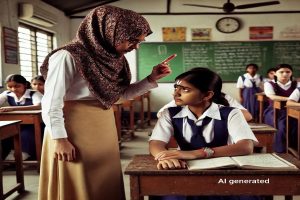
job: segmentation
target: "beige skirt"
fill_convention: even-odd
[[[76,147],[76,160],[73,162],[65,162],[54,159],[54,143],[49,133],[46,132],[43,143],[39,190],[39,200],[121,200],[125,199],[121,169],[119,149],[114,117],[112,109],[108,110],[103,110],[97,101],[66,101],[64,108],[65,125],[68,135],[68,139]]]

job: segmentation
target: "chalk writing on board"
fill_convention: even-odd
[[[245,66],[250,63],[255,63],[260,67],[259,72],[260,74],[265,75],[268,69],[282,63],[287,63],[292,65],[294,69],[294,76],[299,77],[300,75],[300,41],[252,41],[248,42],[174,42],[142,43],[137,53],[138,80],[140,80],[147,76],[151,71],[153,66],[157,64],[161,60],[165,59],[166,55],[177,54],[177,57],[173,59],[170,63],[173,73],[160,81],[163,82],[173,82],[175,77],[179,74],[194,67],[207,67],[217,72],[225,82],[235,82],[239,76],[245,73]]]

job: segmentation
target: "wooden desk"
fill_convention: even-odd
[[[21,111],[1,112],[0,115],[0,121],[9,120],[20,120],[22,121],[21,124],[34,124],[35,136],[36,154],[38,170],[39,170],[41,154],[41,140],[42,142],[41,135],[41,122],[42,124],[41,110],[34,110],[30,111]],[[27,161],[23,162],[26,163],[26,162]]]
[[[262,123],[263,122],[263,118],[264,104],[267,100],[268,98],[266,96],[264,92],[260,92],[262,93],[256,93],[257,99],[257,100],[259,103],[259,123]]]
[[[277,129],[273,128],[273,127],[266,124],[256,123],[249,123],[251,129],[258,140],[259,142],[259,147],[266,147],[266,152],[269,153],[273,152],[272,145],[273,141],[273,137]],[[178,145],[174,137],[172,137],[167,145],[167,148],[177,148],[177,144]]]
[[[300,159],[300,106],[287,106],[287,140],[287,150],[299,159]],[[290,122],[291,118],[293,118],[297,119],[297,131],[298,131],[297,135],[298,143],[297,141],[298,146],[297,149],[290,148],[290,146],[288,142],[289,141],[290,129],[289,120]],[[294,139],[296,139],[295,137]]]
[[[144,99],[143,95],[141,95],[134,98],[134,103],[138,103],[140,104],[139,107],[140,125],[139,123],[140,128],[143,128],[144,126],[144,101],[143,97]]]
[[[286,104],[286,100],[273,100],[273,104],[274,116],[273,123],[274,121],[274,128],[277,128],[277,122],[278,114],[279,110],[284,109],[284,108]]]
[[[125,174],[130,176],[130,184],[131,200],[140,200],[144,199],[144,196],[153,195],[300,195],[300,170],[243,170],[235,169],[205,170],[194,171],[184,170],[158,170],[156,166],[157,162],[149,155],[136,155],[125,170]],[[269,184],[229,184],[229,180],[269,180]],[[300,168],[300,162],[292,156],[287,154],[280,155]],[[217,183],[221,180],[227,180],[226,184]]]
[[[16,120],[18,121],[0,121],[0,140],[7,139],[5,138],[13,137],[14,141],[15,158],[16,168],[16,182],[17,184],[7,192],[3,194],[3,184],[2,163],[2,154],[0,157],[0,180],[1,178],[0,187],[0,200],[3,200],[16,191],[20,193],[24,192],[25,191],[24,180],[24,176],[22,162],[22,155],[20,139],[20,120]]]
[[[273,151],[272,146],[274,134],[278,130],[273,127],[269,125],[265,124],[257,123],[249,123],[251,129],[258,140],[259,142],[259,147],[266,147],[266,152],[268,153],[272,153]]]
[[[126,130],[127,133],[128,131],[131,135],[132,138],[134,135],[135,128],[134,119],[134,107],[133,109],[134,100],[132,99],[130,100],[119,101],[122,103],[122,109],[127,108],[129,108],[129,116],[130,114],[129,119],[130,117],[129,122],[129,130]]]

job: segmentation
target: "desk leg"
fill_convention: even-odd
[[[37,118],[35,118],[34,121],[35,137],[36,153],[37,162],[37,166],[38,172],[40,168],[41,152],[41,147],[42,149],[41,142],[41,120]]]
[[[274,108],[273,109],[274,113],[273,111],[274,115],[273,118],[274,128],[277,128],[277,110],[278,109]]]
[[[24,184],[24,176],[22,156],[21,144],[20,139],[20,134],[18,134],[14,136],[14,148],[15,152],[16,170],[16,180],[19,185],[20,183],[19,189],[18,187],[18,192],[20,193],[24,192],[25,189]],[[20,128],[19,126],[18,128]]]
[[[262,123],[263,119],[262,121],[263,117],[263,104],[264,102],[263,101],[259,101],[259,123]]]
[[[285,196],[285,200],[293,200],[293,196],[287,195]]]
[[[139,127],[144,128],[144,122],[145,124],[144,119],[144,106],[143,97],[141,97],[141,101],[139,102],[141,102],[140,115],[141,125],[140,123],[141,126]]]
[[[150,101],[150,97],[148,97],[147,100],[147,114],[148,126],[151,126],[151,108]]]
[[[134,125],[135,127],[134,122],[134,114],[133,103],[131,103],[130,106],[130,128],[129,128],[131,132],[131,137],[134,137]]]
[[[131,174],[130,179],[130,186],[131,200],[144,200],[144,199],[143,195],[142,197],[140,193],[139,182],[139,177],[137,176],[132,176]]]
[[[3,194],[3,168],[2,153],[2,149],[1,140],[0,143],[0,200],[3,200],[4,199]]]

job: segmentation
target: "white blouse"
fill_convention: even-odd
[[[297,87],[289,97],[288,100],[292,100],[296,102],[299,102],[300,100],[300,92],[298,88]]]
[[[68,51],[64,50],[60,50],[54,54],[50,57],[49,62],[47,78],[45,84],[45,92],[44,96],[42,100],[42,117],[44,122],[46,126],[45,130],[49,132],[53,139],[63,138],[67,138],[67,134],[64,123],[63,111],[64,101],[77,100],[97,100],[93,95],[88,88],[88,82],[81,77],[75,66],[75,62],[71,55]],[[121,98],[130,99],[140,95],[144,93],[153,88],[157,87],[157,83],[150,83],[146,78],[130,85]]]
[[[265,82],[264,85],[264,91],[266,95],[267,96],[271,95],[275,95],[275,92],[273,87],[271,83],[267,82]],[[280,83],[282,82],[277,81],[278,86],[285,90],[287,90],[291,87],[292,83],[292,81],[289,81],[285,84]],[[298,82],[297,85],[298,88],[300,86],[300,82]],[[273,79],[272,82],[275,82]]]
[[[232,144],[236,143],[241,140],[246,139],[250,139],[257,145],[258,141],[243,116],[242,112],[238,109],[233,109],[229,114],[227,124],[229,134],[227,144]],[[220,120],[221,116],[219,109],[223,106],[213,103],[212,103],[210,107],[197,119],[194,115],[189,109],[188,106],[184,106],[180,112],[176,114],[173,118],[183,118],[183,124],[182,129],[183,135],[186,141],[190,142],[193,134],[192,129],[188,122],[187,123],[187,118],[193,120],[197,126],[201,126],[204,118],[207,116],[213,119]],[[158,140],[163,142],[168,143],[170,139],[174,134],[174,130],[168,108],[163,111],[154,128],[151,135],[150,140]],[[208,125],[205,126],[203,130],[203,136],[208,144],[213,140],[214,136],[214,120],[211,120]]]
[[[239,76],[236,87],[239,88],[245,88],[243,87],[249,88],[253,87],[253,85],[251,81],[253,81],[257,84],[255,85],[258,86],[260,85],[262,81],[261,80],[261,75],[257,74],[256,73],[254,77],[253,77],[248,73],[244,73],[246,74],[242,75],[245,76],[245,80],[243,82],[242,76],[240,76]]]
[[[40,92],[36,91],[35,90],[32,96],[30,96],[30,92],[34,90],[28,89],[26,89],[25,92],[21,98],[18,98],[14,92],[6,91],[2,92],[0,95],[0,106],[6,102],[7,102],[7,96],[13,97],[15,102],[15,103],[19,103],[21,106],[25,104],[27,98],[28,99],[32,99],[33,106],[34,105],[39,105],[41,103],[42,97],[43,96]]]

